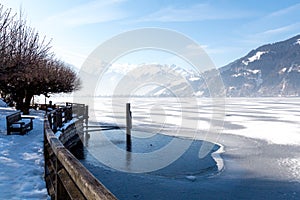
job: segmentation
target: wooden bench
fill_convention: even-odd
[[[18,132],[23,135],[28,131],[32,130],[33,128],[33,121],[34,117],[28,116],[21,116],[21,112],[17,112],[10,115],[6,116],[7,130],[7,135],[10,135],[12,131],[13,132]]]

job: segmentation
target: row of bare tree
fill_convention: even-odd
[[[51,49],[50,42],[46,42],[45,37],[41,38],[38,32],[33,28],[27,25],[26,22],[21,13],[19,15],[12,13],[11,9],[5,9],[3,5],[0,5],[0,91],[2,97],[12,99],[15,103],[17,109],[22,110],[25,114],[29,112],[30,103],[33,96],[43,94],[47,96],[52,93],[67,93],[79,89],[80,85],[80,81],[76,73],[65,63],[55,58],[55,55],[50,51]]]

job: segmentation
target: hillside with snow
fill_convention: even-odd
[[[300,94],[300,35],[299,35],[290,39],[272,44],[268,44],[251,51],[245,56],[219,69],[226,89],[227,96],[251,97],[270,96],[299,96]]]

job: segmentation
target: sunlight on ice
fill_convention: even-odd
[[[297,180],[299,183],[300,181],[300,157],[296,158],[287,158],[281,159],[278,161],[281,166],[282,166],[289,171],[289,176],[290,174],[291,178]]]

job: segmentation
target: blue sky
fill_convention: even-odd
[[[30,25],[35,28],[43,35],[52,40],[52,49],[59,58],[79,68],[90,52],[103,42],[113,36],[128,30],[147,27],[155,27],[171,29],[179,32],[193,39],[203,47],[218,68],[243,56],[251,50],[261,45],[287,39],[300,33],[300,4],[298,0],[253,0],[249,1],[233,0],[207,0],[203,1],[155,0],[150,1],[140,0],[114,0],[110,1],[100,0],[53,0],[49,1],[43,0],[1,0],[0,2],[7,8],[11,8],[17,12],[22,8]]]

